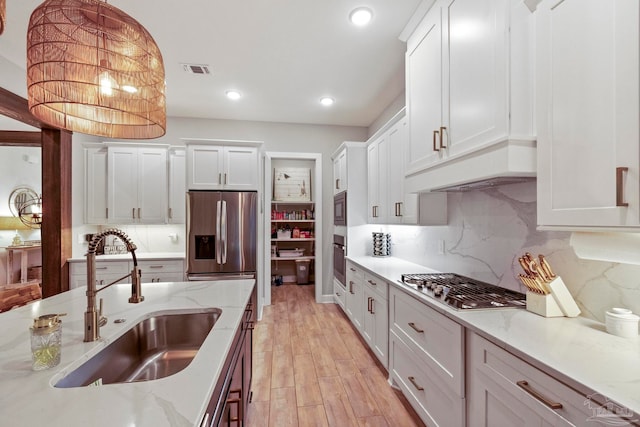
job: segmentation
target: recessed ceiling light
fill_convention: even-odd
[[[365,7],[360,7],[355,9],[350,13],[349,18],[352,23],[357,26],[364,26],[370,22],[374,13],[369,9]]]
[[[326,96],[328,97],[323,97],[320,99],[320,103],[325,106],[330,106],[334,104],[335,100],[333,98]]]
[[[241,94],[239,91],[233,90],[227,90],[225,93],[228,98],[233,100],[237,100],[241,98]]]

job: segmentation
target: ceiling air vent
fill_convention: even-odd
[[[210,69],[208,65],[200,64],[182,64],[183,68],[184,71],[191,74],[203,75],[207,75],[211,74]]]

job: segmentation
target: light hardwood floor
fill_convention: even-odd
[[[405,427],[424,426],[401,394],[390,387],[387,381],[387,374],[378,363],[340,308],[334,304],[317,304],[314,300],[314,286],[286,284],[281,286],[272,286],[272,305],[264,307],[262,320],[257,323],[254,330],[252,401],[248,409],[247,427],[328,426],[343,427],[348,426]]]

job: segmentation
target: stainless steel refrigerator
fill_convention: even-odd
[[[256,278],[257,240],[257,192],[217,191],[199,191],[191,190],[187,194],[187,280],[212,280],[234,278]]]

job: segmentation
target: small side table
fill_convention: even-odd
[[[21,257],[20,262],[21,260],[20,279],[20,283],[26,283],[27,281],[28,256],[30,252],[41,249],[41,245],[26,245],[22,246],[10,246],[5,248],[8,252],[7,275],[7,284],[13,283],[13,266],[15,255],[13,254],[19,254]]]

